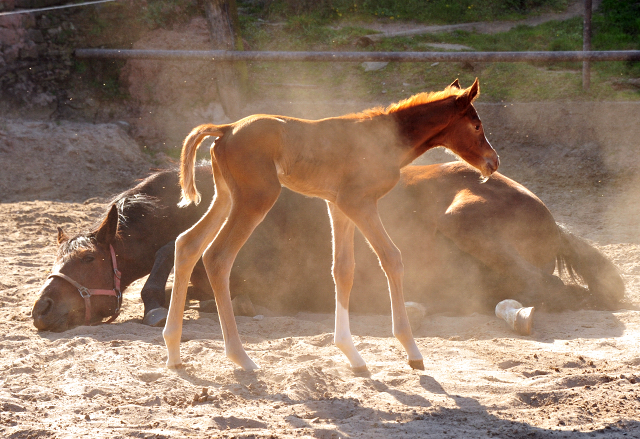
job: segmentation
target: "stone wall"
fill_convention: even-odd
[[[55,100],[55,92],[59,87],[61,82],[68,80],[72,65],[72,50],[76,29],[71,20],[75,8],[50,11],[16,14],[0,16],[0,101],[10,101],[23,105],[47,105]],[[64,3],[60,1],[46,0],[17,0],[3,3],[5,11],[15,8],[29,8],[49,6]]]
[[[10,11],[14,10],[15,6],[15,0],[5,0],[1,2],[0,3],[0,13],[6,11]]]

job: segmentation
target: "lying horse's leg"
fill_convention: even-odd
[[[153,267],[150,274],[141,291],[141,297],[144,304],[144,313],[143,324],[150,326],[160,326],[164,324],[166,320],[167,312],[165,305],[165,286],[173,265],[174,259],[175,241],[171,241],[162,247],[156,252]]]
[[[188,298],[198,300],[200,305],[196,308],[201,312],[217,313],[217,309],[213,291],[204,265],[200,259],[195,266],[190,279],[195,290],[189,291]],[[249,294],[240,294],[233,297],[232,304],[235,316],[244,316],[253,317],[257,314]]]
[[[388,235],[380,219],[377,207],[377,200],[360,199],[356,202],[338,201],[338,205],[356,225],[365,237],[378,257],[383,270],[387,276],[390,294],[392,316],[393,334],[400,342],[407,353],[409,365],[415,369],[424,370],[423,358],[415,342],[408,318],[403,295],[403,282],[404,268],[400,252]]]
[[[334,203],[327,202],[332,227],[333,245],[333,265],[332,270],[336,291],[336,307],[334,343],[347,356],[352,368],[362,370],[366,369],[366,364],[355,347],[351,336],[349,320],[349,298],[353,283],[355,266],[354,251],[354,235],[355,225]]]
[[[201,302],[206,301],[214,301],[214,295],[202,260],[200,259],[195,265],[191,275],[190,281],[193,286],[195,291],[189,293],[189,298],[197,300]]]
[[[505,297],[497,297],[496,300],[511,299],[516,299],[528,306],[534,303],[544,302],[560,296],[565,289],[564,283],[552,273],[555,262],[555,256],[552,252],[547,272],[527,261],[510,242],[488,228],[484,227],[484,218],[478,218],[470,209],[451,209],[437,220],[437,229],[463,251],[475,258],[491,269],[505,278],[505,282],[509,281],[513,283],[514,291]],[[545,236],[540,236],[540,245],[544,245]]]
[[[514,288],[513,292],[504,297],[498,297],[499,300],[511,298],[518,300],[527,306],[537,303],[546,302],[554,297],[560,296],[565,287],[564,283],[556,276],[545,272],[524,259],[512,245],[499,239],[467,239],[460,236],[456,239],[452,238],[458,247],[480,261],[489,268],[504,277],[506,282]]]
[[[183,316],[187,290],[192,271],[207,245],[213,240],[227,218],[231,204],[230,192],[221,175],[218,165],[213,161],[212,166],[216,192],[213,201],[205,215],[193,226],[176,239],[174,282],[166,324],[163,333],[168,352],[167,367],[174,368],[181,366],[180,351],[180,341],[182,330]]]
[[[521,335],[530,335],[531,333],[535,308],[533,307],[525,307],[518,301],[511,299],[505,299],[498,303],[495,308],[495,315],[503,320],[514,330]]]
[[[259,225],[278,198],[281,188],[275,168],[272,163],[261,159],[255,155],[251,158],[225,156],[227,165],[231,162],[232,166],[228,167],[225,174],[229,187],[234,188],[232,195],[232,206],[228,219],[214,240],[204,253],[203,260],[214,293],[225,345],[225,355],[244,370],[251,370],[259,368],[249,357],[243,347],[237,329],[230,296],[229,282],[231,269],[238,253],[255,228]]]

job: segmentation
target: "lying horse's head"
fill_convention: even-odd
[[[69,238],[62,230],[58,228],[58,252],[51,274],[46,281],[32,310],[33,323],[39,330],[62,331],[84,324],[90,325],[100,322],[103,318],[117,315],[121,304],[119,273],[114,262],[115,254],[112,250],[116,237],[118,222],[118,209],[114,204],[105,219],[94,231]]]

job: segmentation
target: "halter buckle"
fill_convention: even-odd
[[[82,286],[78,288],[79,294],[80,292],[81,297],[85,299],[90,298],[91,294],[88,288]]]

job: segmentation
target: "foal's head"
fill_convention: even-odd
[[[479,94],[479,83],[477,77],[472,86],[466,89],[461,89],[457,80],[449,86],[452,92],[457,89],[454,100],[454,108],[456,113],[447,127],[437,136],[440,143],[458,155],[464,160],[479,170],[485,179],[489,177],[499,168],[499,157],[486,138],[482,123],[472,103]]]
[[[386,111],[395,115],[397,121],[400,125],[400,132],[414,149],[415,153],[410,159],[412,160],[429,149],[436,147],[445,147],[479,170],[485,179],[492,175],[497,169],[499,165],[499,157],[486,139],[482,124],[474,107],[473,102],[479,94],[479,84],[477,78],[471,87],[462,90],[457,79],[444,90],[436,93],[423,93],[412,97],[389,107]]]

